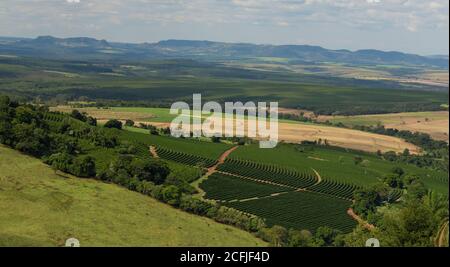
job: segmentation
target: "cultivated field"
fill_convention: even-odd
[[[331,122],[336,123],[340,122],[347,126],[359,125],[374,126],[379,124],[383,125],[387,128],[393,128],[401,130],[408,130],[414,132],[422,132],[430,134],[434,139],[446,141],[448,142],[449,138],[449,111],[438,111],[436,112],[419,112],[399,113],[372,115],[346,116],[319,116],[318,119],[322,121],[328,120]]]
[[[23,155],[16,151],[0,146],[0,246],[62,246],[67,238],[74,237],[80,240],[82,246],[266,246],[263,242],[244,231],[174,209],[151,198],[118,186],[89,179],[83,179],[57,174],[38,159]]]
[[[192,100],[192,93],[201,93],[204,101],[278,101],[280,106],[284,107],[309,109],[322,114],[330,114],[337,112],[344,114],[383,112],[434,110],[441,104],[448,104],[448,90],[441,86],[417,84],[428,77],[421,77],[406,85],[393,79],[381,80],[364,79],[373,72],[375,77],[386,75],[402,78],[402,73],[410,74],[423,71],[415,69],[410,70],[396,66],[377,66],[375,70],[364,68],[348,68],[338,64],[324,65],[278,65],[273,69],[249,69],[238,66],[226,66],[221,63],[209,63],[181,60],[158,60],[139,63],[135,62],[107,63],[84,63],[26,58],[0,58],[0,92],[16,96],[26,101],[37,99],[58,103],[75,100],[90,101],[101,99],[124,103],[128,102],[168,106],[178,100]],[[291,66],[294,71],[283,70],[287,66]],[[338,69],[342,69],[342,73],[332,73]]]
[[[300,173],[312,173],[312,170],[316,170],[324,180],[328,180],[365,187],[377,183],[383,177],[391,172],[394,166],[398,166],[405,170],[406,173],[417,175],[422,178],[426,186],[442,194],[448,194],[448,174],[444,172],[420,168],[410,164],[392,163],[388,161],[367,153],[352,151],[336,148],[302,146],[302,145],[281,144],[275,148],[262,150],[256,145],[240,147],[234,152],[230,156],[228,161],[235,160],[246,162],[248,161],[258,163],[263,166],[275,166],[282,169],[294,170]],[[249,170],[257,170],[258,168],[253,166],[245,168],[235,168],[241,172],[246,169]],[[354,160],[357,156],[361,157],[362,162],[356,165]],[[289,180],[284,178],[286,183]]]
[[[412,153],[419,153],[420,149],[416,146],[405,141],[399,138],[360,131],[335,127],[324,126],[320,125],[306,124],[280,123],[279,128],[279,133],[280,139],[287,142],[296,143],[307,140],[308,141],[315,141],[320,139],[325,140],[331,145],[371,152],[375,152],[379,150],[383,152],[389,151],[402,152],[405,148],[409,149]]]
[[[325,140],[331,145],[372,152],[379,150],[383,152],[390,151],[402,152],[405,148],[409,149],[411,153],[419,153],[420,149],[414,145],[410,144],[399,138],[353,130],[326,126],[322,125],[308,124],[291,121],[281,121],[279,124],[279,140],[294,143],[298,143],[305,140],[310,141]],[[108,109],[86,108],[77,109],[99,119],[100,122],[110,119],[121,119],[119,120],[131,119],[138,123],[145,123],[152,124],[158,127],[168,127],[170,122],[175,116],[170,114],[168,109],[154,108],[122,108],[114,107]],[[66,106],[59,106],[50,109],[54,111],[70,112],[73,108]]]

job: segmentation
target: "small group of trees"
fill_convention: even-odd
[[[134,155],[124,154],[126,155],[119,155],[116,160],[111,162],[108,168],[99,173],[98,177],[102,180],[113,182],[122,185],[127,186],[127,183],[134,179],[141,181],[146,181],[151,182],[157,185],[163,184],[170,172],[170,170],[165,162],[152,158],[147,158],[143,159],[139,158]]]
[[[305,113],[303,112],[299,112],[299,114],[285,113],[279,113],[278,116],[279,119],[291,120],[303,122],[312,122],[314,121],[311,116],[305,116]]]
[[[118,120],[114,119],[110,119],[112,120],[108,120],[104,125],[105,128],[113,128],[121,130],[123,126],[122,122]]]
[[[85,177],[83,178],[94,177],[96,174],[96,170],[95,159],[89,156],[85,156],[75,157],[69,154],[65,153],[56,153],[45,159],[45,163],[49,164],[52,168],[68,173],[70,173],[78,177]]]
[[[287,229],[279,225],[275,225],[270,228],[265,228],[260,231],[259,235],[262,239],[270,241],[271,246],[280,247],[331,247],[336,246],[336,247],[344,245],[344,234],[337,230],[331,228],[327,226],[322,226],[317,228],[314,233],[309,232],[311,231],[305,230]]]
[[[49,153],[52,143],[50,136],[49,126],[43,119],[43,114],[44,108],[31,106],[32,105],[19,105],[18,103],[11,101],[7,96],[0,96],[0,142],[23,152],[37,157],[41,157]]]
[[[81,121],[84,122],[86,122],[88,125],[95,126],[97,125],[97,120],[93,117],[89,116],[85,113],[82,113],[75,109],[75,110],[72,111],[70,115],[71,115],[71,117]]]
[[[383,244],[383,246],[434,246],[433,239],[437,234],[441,226],[448,221],[448,198],[432,191],[426,189],[420,177],[413,175],[408,175],[402,168],[396,167],[382,179],[383,183],[374,186],[368,189],[363,189],[355,192],[353,208],[360,216],[366,219],[377,227],[377,231],[371,233],[371,236],[375,235]],[[346,237],[343,244],[351,246],[357,244],[362,245],[363,240],[367,238],[367,230],[358,229]],[[400,202],[394,204],[389,201],[390,190],[402,190],[405,192]],[[380,210],[379,207],[385,205],[385,209]]]
[[[148,130],[151,135],[158,135],[162,134],[163,135],[169,135],[170,133],[170,128],[166,127],[168,128],[158,129],[156,126],[149,124],[140,123],[139,125],[139,129],[140,128]]]

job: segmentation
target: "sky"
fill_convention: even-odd
[[[33,37],[44,35],[52,35],[58,37],[77,37],[84,36],[123,42],[155,42],[168,39],[206,40],[230,42],[244,42],[260,44],[301,44],[318,45],[331,49],[378,49],[388,51],[399,51],[424,55],[449,54],[449,0],[444,0],[0,0],[0,36]]]

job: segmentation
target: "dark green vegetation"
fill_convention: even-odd
[[[174,151],[182,153],[189,155],[195,155],[202,158],[211,159],[215,160],[225,151],[231,147],[231,145],[227,144],[220,143],[212,145],[211,143],[192,139],[174,138],[175,137],[166,136],[150,135],[147,133],[141,133],[130,131],[119,131],[121,140],[126,141],[131,141],[136,142],[140,144],[145,147],[147,153],[148,151],[148,147],[153,145],[159,148],[163,148],[169,151]],[[198,162],[192,161],[193,165]]]
[[[177,162],[184,164],[191,165],[195,166],[210,167],[216,163],[216,161],[212,159],[205,158],[198,156],[190,154],[185,154],[187,153],[173,151],[165,148],[161,148],[157,150],[158,156],[164,159]]]
[[[408,175],[417,175],[427,187],[442,194],[448,195],[448,173],[443,171],[430,168],[420,168],[411,164],[395,162],[390,161],[382,156],[361,152],[326,146],[310,145],[298,145],[280,144],[274,149],[270,149],[262,151],[255,145],[241,147],[234,152],[229,159],[258,162],[262,164],[271,165],[275,165],[281,168],[293,169],[300,173],[307,172],[311,172],[311,167],[315,170],[326,180],[330,180],[361,187],[365,187],[376,184],[392,171],[395,166],[402,168]]]
[[[430,167],[422,168],[406,163],[394,163],[378,155],[310,144],[296,145],[280,144],[277,148],[261,150],[255,145],[241,145],[219,169],[235,175],[215,173],[199,186],[206,192],[205,197],[219,201],[205,201],[193,195],[198,192],[191,183],[199,178],[208,166],[214,163],[223,152],[232,146],[228,144],[167,137],[162,131],[142,133],[97,125],[93,120],[81,113],[63,114],[50,112],[44,107],[20,104],[1,96],[0,107],[0,142],[43,159],[55,169],[75,174],[81,177],[94,177],[105,182],[113,183],[155,198],[172,206],[197,215],[206,216],[220,222],[233,225],[253,233],[277,246],[333,246],[359,244],[345,239],[357,235],[359,230],[350,233],[356,223],[345,212],[351,206],[364,218],[375,224],[384,234],[390,231],[388,213],[400,211],[410,201],[424,202],[431,188],[438,195],[448,198],[448,178],[445,172],[435,170]],[[441,214],[426,223],[427,231],[419,227],[416,232],[426,235],[435,234],[445,216]],[[161,155],[161,159],[151,158],[149,149],[153,145]],[[421,214],[434,213],[427,208],[417,210]],[[397,217],[409,219],[407,215]],[[355,200],[353,206],[350,198]]]
[[[10,101],[8,97],[1,96],[0,101],[0,143],[7,145],[25,153],[41,158],[57,171],[62,171],[85,177],[95,177],[100,180],[116,184],[152,197],[188,212],[208,217],[220,222],[233,225],[248,231],[256,233],[265,228],[264,222],[257,217],[201,200],[192,197],[196,190],[188,183],[197,178],[201,171],[183,171],[179,164],[175,164],[171,170],[171,164],[151,157],[146,145],[147,154],[142,153],[142,138],[139,133],[134,133],[136,137],[128,140],[122,139],[134,134],[127,131],[99,126],[93,126],[67,115],[49,112],[46,107],[38,107],[30,105],[22,105],[16,102]]]
[[[208,179],[201,184],[201,188],[206,192],[206,198],[222,201],[242,200],[259,197],[266,197],[278,193],[292,191],[294,190],[288,187],[270,184],[256,183],[254,181],[243,178],[224,174],[216,173],[208,177]]]
[[[308,229],[314,233],[319,226],[326,226],[344,232],[350,232],[356,223],[345,213],[350,205],[350,201],[315,193],[301,191],[296,193],[293,188],[286,186],[273,184],[245,178],[222,174],[214,174],[201,184],[201,188],[206,192],[206,198],[222,201],[224,205],[265,218],[268,225],[280,225],[286,228],[301,229]],[[326,191],[330,193],[333,191]]]
[[[347,184],[334,181],[327,180],[323,180],[323,181],[319,183],[308,188],[308,190],[321,193],[332,195],[340,198],[351,199],[352,199],[355,192],[359,187],[351,184]]]
[[[175,59],[153,60],[137,62],[132,60],[124,61],[111,61],[47,59],[0,57],[0,92],[17,99],[55,104],[81,100],[87,103],[94,100],[96,106],[137,106],[168,107],[178,99],[192,103],[192,93],[201,93],[204,101],[215,100],[221,103],[227,101],[278,101],[281,107],[302,108],[308,109],[320,114],[370,114],[375,113],[432,110],[440,110],[442,104],[448,104],[448,89],[441,87],[433,88],[423,85],[402,84],[389,81],[365,81],[353,79],[269,70],[255,70],[237,66],[232,66],[219,62],[206,62]]]
[[[275,165],[266,165],[255,163],[255,162],[227,159],[225,163],[219,166],[219,170],[230,173],[243,176],[250,177],[256,179],[274,183],[280,184],[294,188],[304,188],[314,184],[316,182],[316,178],[314,176],[311,172],[300,173],[292,170],[281,168]]]
[[[309,192],[293,192],[284,194],[271,198],[265,198],[240,202],[228,203],[225,205],[266,218],[268,225],[280,224],[286,228],[303,229],[316,229],[320,226],[326,226],[345,232],[349,232],[355,227],[356,223],[345,213],[351,202]]]
[[[44,104],[65,104],[73,100],[81,106],[154,107],[168,107],[177,100],[191,101],[192,93],[201,93],[204,101],[278,101],[281,107],[306,108],[318,114],[363,114],[441,109],[442,104],[448,105],[448,89],[442,86],[376,80],[370,81],[342,77],[358,77],[359,71],[384,72],[397,78],[414,79],[429,70],[440,72],[448,67],[448,60],[368,50],[352,52],[342,50],[333,51],[307,46],[262,46],[205,42],[171,41],[143,45],[117,44],[85,38],[64,40],[46,37],[33,40],[0,39],[0,92],[12,98],[0,97],[0,143],[39,158],[53,168],[55,176],[66,176],[63,172],[86,178],[95,177],[99,186],[115,184],[154,198],[175,208],[249,231],[276,246],[362,246],[367,238],[377,236],[386,245],[400,246],[411,245],[430,246],[433,238],[448,221],[448,145],[434,141],[425,135],[380,128],[360,129],[401,137],[424,148],[427,155],[415,156],[405,150],[403,154],[387,153],[371,154],[331,147],[320,143],[295,145],[280,144],[276,149],[261,150],[249,140],[221,140],[217,138],[206,141],[170,138],[167,131],[148,126],[138,129],[130,119],[123,124],[117,119],[98,126],[96,119],[76,111],[66,114],[49,112]],[[232,142],[241,146],[218,168],[220,172],[201,179],[207,168],[216,164],[220,155],[231,147]],[[370,233],[358,227],[353,231],[356,224],[346,213],[348,207],[377,228]],[[71,201],[64,195],[46,196],[57,209],[65,210]],[[354,72],[345,76],[328,75],[322,71],[329,67]],[[111,208],[117,200],[101,200]],[[151,157],[150,146],[156,149],[159,157]],[[0,243],[15,238],[0,236]],[[13,241],[34,244],[32,239]],[[308,118],[300,116],[296,120],[310,122]],[[142,217],[132,223],[142,226]],[[89,191],[89,195],[97,195],[99,191]],[[132,207],[132,201],[120,204]],[[201,198],[203,190],[208,201]],[[82,182],[85,189],[89,179]]]

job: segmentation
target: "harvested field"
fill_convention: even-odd
[[[420,149],[416,146],[406,142],[399,138],[342,128],[313,124],[306,124],[295,122],[281,122],[278,124],[279,132],[279,140],[292,143],[297,143],[303,141],[311,141],[326,140],[328,144],[352,149],[373,152],[379,150],[383,152],[390,151],[402,152],[405,148],[409,149],[411,153],[419,153]],[[104,122],[109,119],[117,119],[121,120],[130,119],[134,120],[136,124],[142,123],[154,125],[158,127],[168,127],[171,121],[161,122],[155,114],[156,121],[152,122],[152,114],[148,112],[122,111],[120,112],[109,109],[81,108],[80,111],[85,112],[92,116],[97,118],[100,123]],[[58,107],[51,109],[70,113],[71,109],[67,107]]]
[[[383,125],[387,128],[393,128],[401,130],[408,130],[414,132],[421,132],[429,134],[435,139],[449,142],[449,111],[437,111],[435,112],[420,112],[398,113],[371,115],[347,116],[320,116],[319,120],[324,121],[328,120],[331,122],[336,123],[340,122],[348,126],[359,125],[373,126],[379,124]]]
[[[379,150],[383,152],[390,151],[402,152],[406,147],[413,153],[419,153],[420,149],[416,146],[405,141],[399,138],[371,133],[348,129],[308,124],[301,124],[279,123],[279,138],[284,141],[296,143],[304,140],[313,141],[321,139],[326,141],[331,145],[372,152]]]

